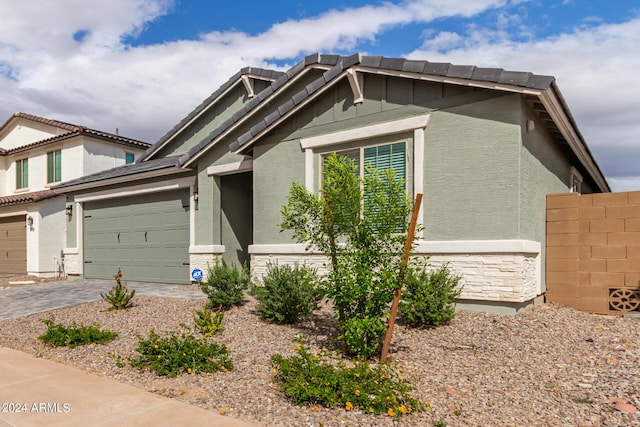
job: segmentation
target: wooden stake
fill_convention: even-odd
[[[388,327],[382,349],[380,360],[381,363],[387,360],[391,340],[401,294],[401,290],[403,285],[407,266],[415,233],[416,225],[423,194],[417,193],[414,205],[407,238],[405,245],[399,273],[398,286],[395,291],[394,298],[392,304]]]

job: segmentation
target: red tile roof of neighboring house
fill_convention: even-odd
[[[21,146],[6,150],[0,148],[0,155],[8,155],[28,150],[37,147],[57,142],[77,136],[87,136],[115,143],[145,150],[151,146],[151,144],[114,134],[91,129],[84,126],[79,126],[18,112],[16,113],[0,127],[0,132],[15,118],[20,118],[57,127],[69,131],[69,132]]]
[[[18,194],[7,196],[0,197],[0,206],[16,205],[20,204],[31,203],[36,202],[54,197],[58,195],[55,191],[51,190],[43,190],[41,191]]]
[[[10,123],[14,118],[22,118],[28,120],[45,124],[57,127],[71,131],[75,130],[78,126],[71,124],[41,117],[25,113],[19,112],[15,112],[0,128],[0,130]]]

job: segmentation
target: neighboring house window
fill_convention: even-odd
[[[134,163],[135,159],[135,157],[133,153],[127,153],[129,152],[125,153],[125,163],[128,164]]]
[[[576,168],[572,166],[570,169],[570,191],[576,193],[581,193],[581,188],[583,180],[582,175],[578,172]]]
[[[47,183],[52,183],[61,181],[61,150],[57,150],[52,152],[47,153]]]
[[[16,189],[21,189],[28,188],[28,159],[23,159],[16,161]]]

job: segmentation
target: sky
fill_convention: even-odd
[[[0,124],[18,111],[106,131],[154,143],[242,67],[249,66],[286,70],[309,54],[316,52],[347,55],[357,53],[499,68],[554,76],[581,132],[614,191],[640,190],[640,51],[640,2],[636,0],[481,0],[296,1],[272,0],[268,2],[205,0],[0,0]]]

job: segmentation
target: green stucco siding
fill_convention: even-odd
[[[254,148],[253,180],[254,202],[253,208],[254,212],[254,244],[291,243],[291,234],[280,231],[279,225],[282,221],[281,208],[286,204],[290,186],[293,181],[304,183],[304,154],[297,140],[288,140],[277,143],[272,142],[259,145]]]
[[[235,265],[240,266],[249,262],[248,247],[252,242],[253,237],[252,232],[253,215],[252,172],[245,172],[236,174],[226,175],[219,178],[221,190],[221,240],[225,248],[224,259],[228,265]]]
[[[209,176],[207,169],[210,166],[222,165],[241,161],[244,157],[229,152],[227,144],[222,141],[213,147],[199,159],[197,168],[198,172],[197,182],[199,197],[198,205],[195,215],[195,245],[216,245],[223,244],[222,239],[221,226],[222,222],[221,209],[221,180],[219,176]]]
[[[549,194],[569,192],[571,162],[554,142],[549,134],[530,108],[523,102],[522,108],[523,114],[522,130],[523,138],[520,159],[521,169],[520,192],[520,208],[521,238],[541,242],[541,266],[543,291],[546,287],[546,196]],[[527,130],[527,120],[533,120],[534,127],[532,131]]]
[[[425,133],[424,202],[424,235],[427,240],[512,239],[519,237],[519,160],[520,144],[519,111],[513,112],[513,105],[518,98],[504,97],[433,113]]]

